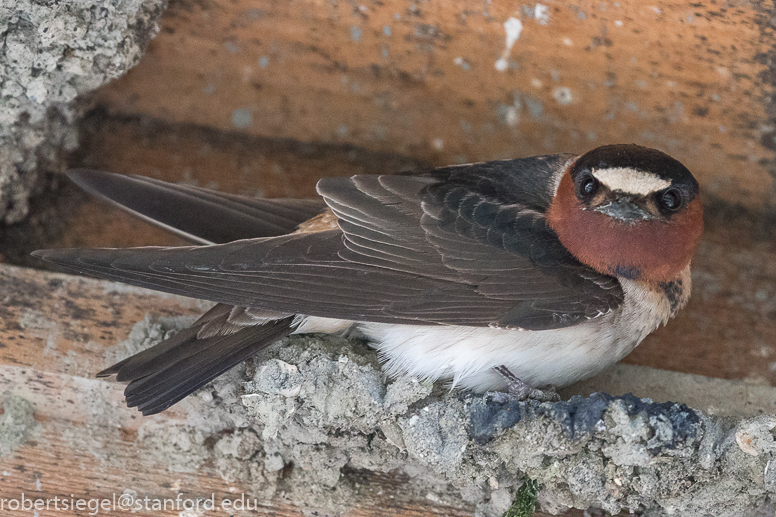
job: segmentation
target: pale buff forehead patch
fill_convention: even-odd
[[[619,168],[609,168],[593,170],[591,172],[595,178],[612,191],[618,191],[645,196],[667,188],[671,186],[671,182],[667,180],[660,178],[653,174],[625,167]]]

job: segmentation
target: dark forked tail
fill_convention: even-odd
[[[283,235],[295,231],[298,225],[323,211],[327,205],[320,199],[263,199],[229,194],[189,185],[173,184],[139,176],[128,176],[98,171],[81,169],[68,171],[68,176],[86,191],[150,223],[161,227],[199,244],[227,243],[236,240]],[[193,325],[159,344],[99,372],[98,377],[116,376],[118,381],[130,382],[125,391],[128,407],[137,407],[145,416],[163,411],[237,364],[290,333],[293,317],[283,317],[273,320],[256,321],[254,325],[231,325],[229,321],[231,306],[217,305]],[[217,332],[201,331],[206,325],[218,328]]]
[[[166,340],[146,350],[128,358],[98,373],[98,377],[116,376],[117,381],[130,381],[125,390],[127,407],[136,407],[145,415],[152,415],[163,411],[239,363],[254,355],[274,342],[291,333],[293,317],[286,317],[258,325],[245,327],[226,335],[198,338],[199,330],[209,321],[203,317],[193,326],[183,330]]]

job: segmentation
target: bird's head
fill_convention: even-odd
[[[557,234],[562,244],[580,261],[603,273],[635,280],[662,282],[672,280],[688,265],[697,246],[703,229],[702,209],[699,197],[699,185],[688,169],[677,160],[655,149],[623,144],[599,147],[577,158],[563,174],[548,213],[548,223]]]

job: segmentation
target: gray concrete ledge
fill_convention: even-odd
[[[587,396],[596,392],[604,392],[616,395],[631,393],[639,397],[646,397],[656,402],[681,401],[691,407],[710,415],[736,417],[751,417],[768,414],[776,414],[776,389],[770,385],[746,381],[721,379],[626,364],[617,364],[595,377],[565,388],[560,393],[565,398],[575,395]]]
[[[442,503],[456,497],[476,506],[476,516],[500,516],[509,507],[516,491],[527,477],[542,484],[539,499],[543,511],[559,513],[569,508],[600,508],[613,513],[626,509],[647,516],[747,516],[775,510],[770,500],[776,491],[774,416],[752,416],[770,411],[776,396],[774,388],[624,365],[566,391],[584,393],[556,403],[498,403],[490,397],[455,391],[408,378],[385,379],[374,351],[361,343],[328,336],[298,336],[275,345],[244,374],[238,369],[200,392],[197,412],[208,408],[215,397],[222,402],[189,419],[192,428],[226,410],[238,429],[218,442],[211,452],[224,475],[250,482],[262,496],[277,495],[281,471],[284,498],[309,510],[341,515],[351,506],[356,489],[344,469],[365,469],[377,472],[402,471],[411,477],[417,489]],[[182,429],[166,428],[154,439],[165,442]],[[589,393],[598,385],[616,394]],[[652,399],[621,393],[627,390]],[[689,401],[690,405],[669,400]]]
[[[22,220],[27,214],[29,197],[42,187],[39,180],[43,171],[57,172],[64,168],[64,151],[73,151],[77,146],[78,137],[75,125],[82,112],[82,107],[77,104],[76,97],[93,90],[124,73],[138,62],[148,41],[158,32],[160,19],[167,0],[137,0],[117,2],[113,0],[72,0],[64,2],[42,2],[31,0],[4,0],[0,5],[0,98],[0,220],[10,224]]]

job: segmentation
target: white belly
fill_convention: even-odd
[[[353,326],[366,336],[378,350],[389,375],[407,374],[420,378],[433,380],[449,379],[453,385],[480,391],[504,389],[506,385],[502,377],[494,371],[493,367],[503,365],[523,381],[534,387],[563,386],[593,375],[621,359],[630,352],[651,332],[668,319],[671,310],[661,293],[646,291],[636,285],[622,282],[626,293],[624,305],[609,314],[564,329],[532,331],[456,326],[433,326],[356,322],[308,317],[296,332],[332,332]]]
[[[600,332],[587,322],[572,328],[544,331],[527,331],[449,326],[422,327],[409,325],[360,324],[359,329],[377,346],[387,372],[392,375],[406,374],[430,380],[451,379],[453,385],[480,391],[505,389],[504,379],[492,369],[503,364],[520,379],[534,387],[542,387],[550,385],[562,386],[592,375],[625,356],[641,341],[642,336],[623,336],[611,331]]]

